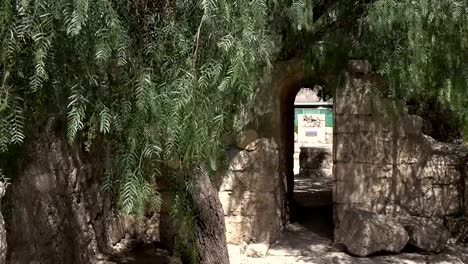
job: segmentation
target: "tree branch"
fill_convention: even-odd
[[[195,48],[193,55],[193,62],[192,66],[193,70],[193,74],[196,80],[197,78],[197,74],[196,65],[198,57],[198,51],[200,38],[201,30],[203,23],[205,19],[205,15],[203,15],[198,28],[197,33],[195,37],[196,41],[196,45]]]

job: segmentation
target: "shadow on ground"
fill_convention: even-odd
[[[98,261],[99,264],[156,264],[171,264],[171,258],[168,251],[159,243],[153,243],[151,244],[145,244],[135,245],[133,250],[129,252],[122,252],[122,254],[104,257],[101,261]]]

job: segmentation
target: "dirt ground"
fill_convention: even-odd
[[[292,209],[291,222],[279,240],[269,246],[268,250],[258,257],[246,256],[246,246],[240,245],[228,245],[231,264],[288,264],[299,263],[322,264],[461,264],[468,263],[468,246],[449,244],[444,252],[438,255],[413,252],[408,252],[390,255],[378,255],[366,258],[355,257],[348,254],[343,249],[333,245],[333,217],[331,189],[332,185],[331,179],[312,180],[305,178],[295,177],[295,202]],[[171,258],[169,253],[156,244],[136,247],[134,251],[100,261],[99,264],[115,264],[119,263],[132,264],[171,264]]]

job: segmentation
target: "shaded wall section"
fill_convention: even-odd
[[[219,194],[224,210],[228,243],[239,244],[246,242],[273,242],[278,238],[289,217],[288,201],[292,198],[293,188],[294,118],[294,103],[295,97],[300,88],[304,87],[302,61],[288,61],[277,65],[271,79],[259,88],[257,107],[260,111],[257,116],[253,116],[250,123],[246,127],[246,133],[234,143],[230,152],[230,161],[229,169],[223,173],[223,179]]]
[[[278,167],[278,149],[277,145],[273,140],[264,138],[254,140],[242,150],[232,150],[230,154],[232,158],[229,168],[220,189],[219,195],[223,208],[225,216],[227,243],[238,244],[244,242],[271,242],[277,239],[280,233],[282,225],[281,217],[282,205],[282,198]]]
[[[439,219],[449,225],[447,221],[454,217],[459,218],[466,215],[465,179],[466,175],[466,157],[460,146],[438,142],[422,133],[423,120],[420,116],[405,114],[403,102],[373,96],[366,83],[373,83],[373,76],[358,68],[351,68],[351,72],[345,74],[346,86],[337,91],[335,105],[334,168],[334,179],[335,227],[337,228],[346,209],[357,208],[393,216],[414,216]]]

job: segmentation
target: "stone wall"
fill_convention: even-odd
[[[224,177],[220,188],[219,195],[223,208],[225,216],[227,242],[233,244],[249,243],[272,242],[278,238],[281,228],[282,195],[279,188],[280,182],[278,166],[278,148],[273,139],[260,138],[252,141],[242,149],[237,149],[230,152],[231,161],[228,169]]]
[[[346,75],[346,86],[338,91],[335,106],[334,180],[335,226],[338,227],[346,209],[355,208],[393,216],[414,216],[444,220],[448,217],[464,215],[466,211],[465,196],[466,160],[457,150],[458,146],[438,142],[421,132],[423,121],[419,116],[405,114],[403,103],[381,98],[372,97],[370,91],[366,91],[366,82],[372,81],[370,75],[364,75],[362,71],[357,70]]]
[[[292,197],[292,188],[294,172],[294,112],[294,102],[297,92],[303,87],[308,87],[302,81],[302,72],[303,62],[295,60],[277,64],[270,80],[266,81],[258,90],[256,106],[257,112],[251,118],[250,123],[245,126],[246,130],[243,137],[237,140],[230,136],[226,137],[225,141],[232,146],[230,153],[229,167],[226,171],[220,172],[222,180],[219,190],[219,195],[225,215],[226,231],[227,242],[234,244],[272,242],[277,239],[288,220],[288,195]]]
[[[333,161],[332,150],[332,146],[314,147],[301,147],[300,150],[299,162],[300,166],[300,176],[310,178],[321,178],[323,177],[332,178]]]
[[[344,87],[338,89],[334,103],[333,149],[328,155],[333,158],[333,193],[335,228],[339,227],[341,218],[347,209],[354,208],[392,216],[411,216],[423,218],[433,218],[442,222],[454,233],[466,228],[468,207],[467,168],[467,155],[459,153],[458,146],[438,142],[422,133],[423,121],[420,117],[404,113],[404,103],[379,97],[369,89],[368,83],[378,83],[378,78],[369,73],[370,68],[367,62],[350,62],[350,68],[345,74]],[[327,76],[305,78],[303,65],[299,60],[277,64],[277,71],[272,75],[274,80],[258,90],[259,106],[266,113],[256,120],[256,124],[249,133],[247,143],[233,143],[229,168],[224,174],[219,194],[224,209],[228,243],[272,242],[277,238],[282,228],[288,221],[288,201],[292,201],[294,185],[294,119],[294,101],[297,91],[303,87],[312,87],[319,82],[326,82],[333,77]],[[316,174],[315,158],[304,158],[302,164],[309,174]]]

